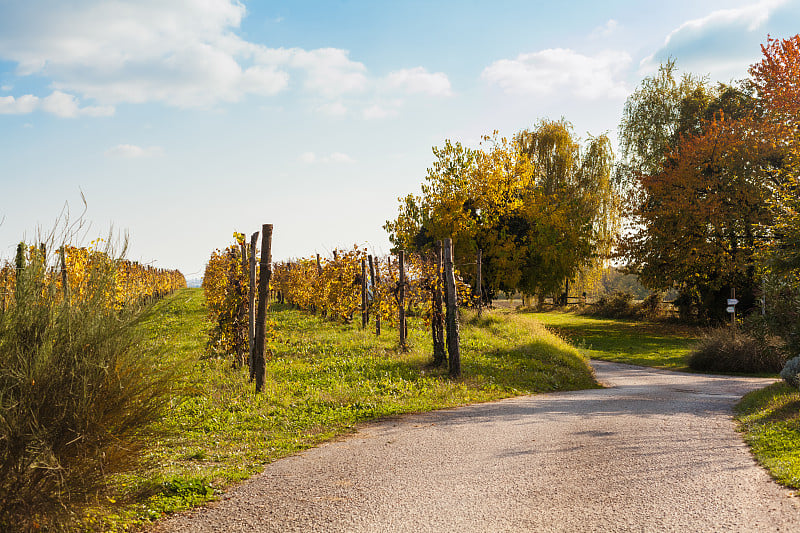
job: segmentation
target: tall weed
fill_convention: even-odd
[[[158,418],[170,393],[171,370],[160,366],[156,353],[143,344],[135,331],[136,313],[131,309],[116,310],[104,304],[114,286],[115,260],[109,253],[104,261],[96,261],[85,273],[88,290],[81,298],[68,299],[61,288],[51,280],[57,274],[49,266],[43,249],[31,248],[17,261],[13,305],[0,312],[0,531],[66,528],[84,506],[100,498],[105,475],[129,468],[135,464],[141,444],[152,422]]]

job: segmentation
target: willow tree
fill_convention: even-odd
[[[520,149],[530,160],[535,170],[533,185],[526,198],[524,212],[525,225],[523,231],[529,236],[523,278],[520,287],[525,293],[543,295],[556,292],[566,283],[566,288],[579,274],[599,265],[609,255],[619,224],[619,201],[616,187],[612,178],[613,158],[610,142],[606,136],[590,137],[583,146],[574,134],[570,123],[562,119],[558,121],[541,120],[534,129],[521,131],[516,137]]]
[[[637,89],[628,97],[623,110],[623,115],[619,130],[619,138],[621,153],[621,173],[629,185],[636,174],[652,175],[660,171],[670,149],[682,132],[685,133],[693,127],[697,110],[701,108],[705,110],[707,86],[704,79],[686,73],[678,80],[675,61],[671,59],[661,66],[656,74],[644,78]]]

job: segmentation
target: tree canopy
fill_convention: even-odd
[[[767,94],[758,79],[712,86],[705,80],[685,75],[679,84],[674,78],[675,64],[670,60],[656,75],[645,79],[628,101],[620,128],[628,188],[628,227],[617,251],[630,271],[638,274],[645,285],[657,290],[678,289],[682,312],[704,320],[725,318],[725,302],[734,288],[744,310],[752,307],[759,291],[758,252],[773,241],[776,220],[775,195],[785,181],[788,160],[785,121],[769,119],[763,95]],[[648,122],[648,114],[655,109],[659,118],[653,123]]]
[[[533,129],[521,131],[510,140],[496,135],[484,137],[481,149],[473,150],[448,140],[442,147],[433,149],[435,160],[426,177],[421,196],[410,195],[401,199],[398,217],[384,225],[394,246],[410,250],[424,250],[435,240],[452,237],[458,257],[473,258],[479,247],[483,253],[484,290],[488,292],[520,290],[527,294],[552,294],[609,250],[617,225],[619,204],[612,178],[613,156],[607,136],[591,137],[582,145],[567,121],[542,120]]]

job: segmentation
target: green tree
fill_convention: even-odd
[[[545,295],[560,291],[563,284],[574,280],[579,272],[600,265],[603,258],[607,256],[618,228],[619,206],[617,190],[612,179],[613,155],[608,138],[604,135],[589,138],[583,148],[573,133],[571,124],[563,119],[559,121],[541,120],[534,129],[520,132],[517,137],[520,148],[531,160],[535,169],[534,187],[525,204],[522,231],[528,235],[528,247],[522,281],[519,288],[529,294]]]
[[[452,236],[458,258],[473,258],[478,248],[483,250],[484,291],[491,295],[498,291],[521,290],[529,294],[549,294],[559,290],[563,284],[609,249],[616,226],[618,204],[611,178],[612,156],[608,139],[604,136],[590,138],[584,150],[572,133],[570,123],[563,121],[541,121],[534,130],[521,132],[510,140],[493,135],[485,137],[482,150],[471,150],[448,140],[442,148],[434,148],[435,162],[429,170],[420,196],[410,195],[402,199],[397,219],[387,222],[385,226],[395,247],[419,251],[438,239]],[[466,269],[468,279],[472,269]]]
[[[622,120],[619,127],[619,138],[622,162],[621,171],[630,186],[632,177],[638,174],[652,175],[660,171],[669,149],[677,139],[681,131],[689,133],[692,127],[692,119],[699,111],[704,112],[707,105],[708,96],[705,80],[686,74],[680,80],[676,79],[677,68],[674,60],[670,59],[660,67],[655,75],[644,78],[638,87],[625,103]]]

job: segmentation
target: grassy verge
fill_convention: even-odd
[[[275,339],[271,345],[273,355],[267,363],[265,391],[256,396],[243,370],[232,370],[227,360],[203,358],[206,323],[202,290],[187,289],[158,304],[143,325],[154,342],[163,343],[174,361],[186,366],[184,392],[175,398],[162,425],[167,436],[151,443],[145,469],[114,479],[105,500],[95,511],[91,521],[105,530],[123,529],[214,498],[225,485],[247,478],[269,462],[350,430],[358,422],[395,414],[430,410],[530,393],[596,387],[591,371],[580,352],[546,330],[532,316],[500,310],[485,314],[481,320],[467,312],[462,321],[462,380],[450,381],[442,370],[429,367],[431,349],[427,328],[415,322],[409,328],[410,352],[398,353],[396,331],[388,328],[380,338],[353,325],[336,324],[276,305],[269,314]]]
[[[779,382],[763,389],[747,394],[736,407],[736,418],[746,441],[750,446],[759,463],[768,469],[777,482],[789,488],[800,489],[800,391],[790,387],[783,382]]]
[[[693,329],[683,326],[653,322],[597,318],[570,313],[553,311],[542,313],[532,313],[528,315],[543,323],[546,327],[568,340],[580,349],[583,354],[590,358],[637,365],[678,370],[688,370],[687,358],[693,346],[697,343],[699,336]]]

